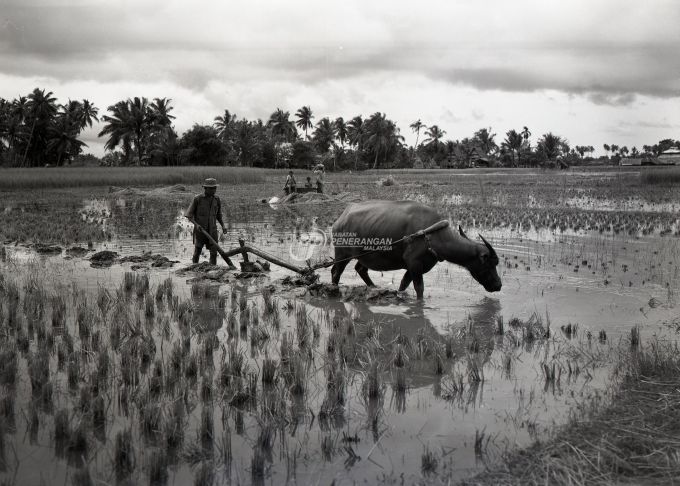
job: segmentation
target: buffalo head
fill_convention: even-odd
[[[480,234],[480,236],[484,244],[484,248],[480,246],[477,255],[472,261],[465,265],[468,270],[474,279],[484,287],[486,291],[491,292],[501,291],[502,283],[496,268],[499,262],[499,259],[495,251],[488,241]]]

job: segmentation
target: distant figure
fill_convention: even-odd
[[[305,188],[308,189],[312,189],[313,187],[313,186],[310,175],[306,179]]]
[[[285,184],[284,189],[286,194],[296,193],[296,183],[295,179],[293,175],[293,171],[291,170],[288,174]]]
[[[194,263],[198,263],[203,247],[207,246],[210,253],[209,263],[216,266],[217,260],[217,248],[212,245],[208,239],[198,228],[198,224],[216,241],[218,240],[217,223],[219,222],[223,232],[227,232],[223,222],[221,208],[221,203],[219,198],[216,194],[217,184],[215,178],[207,178],[203,184],[204,190],[204,194],[196,195],[193,200],[185,215],[194,224],[193,241],[195,246],[192,261]]]
[[[324,177],[325,170],[322,165],[321,167],[317,167],[317,168],[314,173],[316,174],[316,180],[317,192],[319,193],[323,193]]]

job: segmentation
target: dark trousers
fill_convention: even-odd
[[[203,248],[205,245],[208,249],[210,254],[209,261],[211,265],[216,265],[217,261],[217,249],[213,247],[204,235],[200,233],[194,233],[194,246],[195,244],[194,252],[192,258],[192,263],[198,263]],[[216,239],[217,234],[213,237]]]

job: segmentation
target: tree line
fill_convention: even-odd
[[[502,140],[489,128],[481,128],[468,137],[456,140],[445,138],[446,132],[437,125],[428,125],[418,119],[409,126],[416,138],[414,146],[407,146],[396,123],[379,111],[367,117],[358,115],[346,120],[342,117],[316,119],[310,106],[303,106],[294,113],[277,108],[266,121],[241,118],[226,109],[209,125],[196,124],[179,137],[173,126],[171,99],[136,97],[122,100],[108,107],[103,115],[89,100],[71,100],[59,105],[52,92],[36,88],[29,94],[10,101],[0,98],[0,164],[7,166],[29,167],[67,164],[81,155],[86,144],[79,138],[84,129],[100,121],[102,128],[98,135],[104,139],[106,152],[102,165],[236,165],[258,167],[308,167],[321,162],[331,169],[399,168],[420,167],[470,167],[482,165],[525,166],[575,165],[592,159],[594,146],[570,145],[566,139],[551,132],[543,134],[532,143],[532,135],[528,127],[508,130]],[[680,142],[667,139],[641,148],[603,144],[608,159],[616,161],[621,157],[653,157],[674,146],[680,147]]]

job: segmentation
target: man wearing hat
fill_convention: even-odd
[[[222,217],[220,198],[215,194],[217,186],[216,179],[212,178],[207,178],[203,184],[204,190],[204,194],[196,195],[185,215],[188,219],[194,223],[193,239],[195,248],[192,259],[192,263],[198,263],[203,247],[207,246],[210,253],[210,264],[215,265],[217,262],[217,248],[212,245],[207,237],[198,229],[197,225],[200,225],[216,242],[218,238],[217,227],[218,221],[224,233],[226,231]]]

